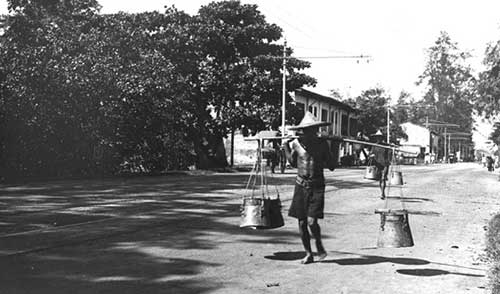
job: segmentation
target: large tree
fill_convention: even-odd
[[[441,32],[434,45],[428,49],[427,54],[428,54],[427,63],[424,71],[420,77],[417,84],[426,86],[426,92],[424,96],[424,104],[435,106],[430,113],[432,119],[440,121],[459,125],[463,131],[470,131],[472,127],[472,102],[474,98],[475,80],[468,65],[467,60],[471,55],[467,52],[459,50],[457,43],[452,41],[449,35],[445,32]]]
[[[77,1],[9,1],[9,8],[13,14],[7,18],[7,28],[1,39],[1,51],[0,64],[3,75],[1,83],[2,149],[2,165],[7,174],[48,174],[67,175],[71,170],[81,172],[90,161],[87,156],[91,153],[85,145],[93,145],[87,136],[91,129],[84,118],[93,111],[87,96],[92,89],[85,88],[81,70],[87,63],[81,52],[86,49],[78,40],[82,26],[90,21],[98,7],[95,1]],[[58,9],[57,4],[66,4],[63,9]]]
[[[500,40],[487,46],[487,47],[483,61],[486,69],[479,74],[477,89],[478,93],[475,103],[475,109],[487,118],[500,114]]]
[[[198,65],[189,27],[191,17],[170,8],[164,13],[97,15],[91,9],[85,10],[74,1],[76,11],[52,8],[57,1],[48,1],[46,7],[27,1],[24,7],[10,5],[15,13],[8,20],[8,29],[2,37],[1,78],[2,166],[10,174],[31,175],[79,175],[87,173],[115,172],[121,168],[141,168],[148,171],[183,168],[189,163],[192,149],[185,128],[193,124],[194,113],[191,101],[191,87],[185,83],[188,73]],[[70,2],[62,1],[64,9]]]
[[[257,131],[267,128],[277,128],[281,121],[280,107],[281,103],[283,48],[278,42],[282,36],[282,30],[277,25],[268,23],[256,5],[242,4],[238,1],[213,2],[202,7],[196,17],[198,43],[202,57],[200,61],[197,92],[202,103],[198,104],[200,115],[200,128],[195,131],[201,132],[195,145],[202,147],[199,143],[206,139],[208,148],[197,148],[198,155],[203,159],[203,150],[218,150],[214,145],[221,145],[222,137],[227,135],[230,131],[243,127]],[[287,74],[286,87],[289,92],[306,85],[314,85],[314,79],[297,71],[309,66],[309,63],[291,57],[292,49],[287,47]],[[287,94],[287,109],[291,109],[290,98]],[[208,107],[212,111],[209,116],[205,111]],[[224,164],[224,161],[216,161],[211,164]],[[224,156],[217,157],[225,160]],[[288,117],[291,121],[294,117]]]
[[[121,169],[153,171],[184,168],[197,161],[199,167],[222,166],[226,163],[224,150],[220,148],[222,138],[230,131],[243,125],[258,129],[277,125],[281,93],[281,47],[275,44],[281,37],[281,29],[267,22],[254,5],[242,5],[237,1],[213,3],[203,7],[198,15],[192,16],[170,7],[163,13],[153,13],[99,15],[97,2],[93,0],[56,0],[34,1],[13,0],[8,3],[12,13],[6,21],[7,28],[0,38],[0,122],[1,166],[12,175],[78,175],[92,173],[113,173]],[[305,84],[314,84],[313,79],[296,71],[309,64],[289,57],[287,61],[287,88],[291,91]]]

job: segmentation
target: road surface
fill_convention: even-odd
[[[320,222],[328,255],[325,261],[306,265],[299,264],[303,251],[297,231],[296,220],[285,216],[293,193],[294,169],[268,179],[270,191],[279,191],[284,206],[285,226],[271,230],[239,229],[239,208],[249,173],[218,173],[198,172],[158,177],[142,177],[123,179],[60,181],[0,186],[0,293],[322,293],[487,293],[487,265],[483,259],[485,228],[491,216],[499,211],[500,184],[497,174],[488,172],[477,163],[460,163],[447,165],[417,166],[402,166],[405,184],[402,189],[390,187],[388,204],[391,208],[404,207],[410,211],[409,221],[415,246],[404,248],[377,248],[376,243],[379,232],[380,216],[373,211],[386,205],[379,197],[377,182],[363,179],[364,169],[340,169],[326,173],[325,219]]]

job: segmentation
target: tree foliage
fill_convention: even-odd
[[[432,114],[434,110],[434,106],[426,103],[424,100],[416,100],[409,92],[402,91],[399,96],[397,102],[393,107],[394,111],[394,120],[399,124],[407,122],[424,125],[428,120],[430,112]]]
[[[488,138],[490,140],[495,144],[498,146],[500,146],[500,122],[497,122],[493,124],[493,130],[490,134]]]
[[[259,11],[256,5],[243,5],[238,1],[212,2],[202,7],[197,15],[199,43],[205,57],[200,68],[201,80],[201,94],[208,100],[208,104],[213,106],[214,118],[211,127],[221,134],[226,134],[230,130],[244,126],[248,128],[260,130],[270,126],[276,128],[280,123],[281,92],[282,78],[283,47],[276,43],[282,36],[282,30],[277,25],[268,23],[265,18]],[[287,90],[292,91],[304,85],[311,85],[315,83],[314,79],[296,71],[308,67],[310,63],[290,57],[287,61]],[[287,47],[289,57],[293,51]]]
[[[359,113],[359,119],[360,127],[363,131],[363,133],[370,135],[375,133],[379,130],[384,130],[385,134],[387,131],[387,113],[390,101],[390,97],[382,87],[376,87],[363,91],[359,96],[354,99],[347,99],[346,103],[358,109]],[[392,142],[396,143],[397,138],[406,138],[406,134],[402,130],[399,124],[401,123],[393,113],[390,116],[390,138]]]
[[[225,159],[212,162],[225,151],[218,148],[223,137],[232,129],[247,125],[262,129],[276,124],[281,85],[280,63],[280,47],[274,44],[281,36],[281,29],[267,22],[254,5],[242,5],[237,1],[213,3],[203,7],[198,15],[191,16],[169,7],[164,13],[153,13],[100,15],[98,3],[92,0],[47,0],[43,1],[11,0],[8,5],[13,14],[7,18],[7,29],[0,39],[0,151],[3,173],[11,175],[55,175],[59,176],[112,173],[125,169],[130,170],[158,171],[183,168],[204,158],[207,166],[216,162],[224,164]],[[297,72],[309,64],[291,58],[288,63],[288,89],[292,90],[306,84],[314,83],[313,79]]]
[[[500,40],[495,43],[489,44],[487,47],[483,61],[486,69],[482,72],[479,75],[477,87],[478,94],[474,105],[476,110],[487,118],[500,114]]]
[[[417,82],[426,86],[426,92],[424,96],[424,103],[433,106],[429,114],[432,119],[449,123],[453,123],[459,125],[463,131],[470,131],[472,127],[472,103],[474,99],[475,84],[475,80],[471,73],[470,66],[466,63],[471,54],[459,50],[456,42],[453,42],[450,37],[445,31],[441,33],[434,45],[428,49],[428,60],[424,71]]]

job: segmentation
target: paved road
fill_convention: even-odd
[[[416,246],[405,248],[375,248],[381,218],[373,212],[386,204],[378,198],[377,183],[363,179],[364,169],[340,169],[326,174],[327,184],[325,219],[321,222],[325,246],[330,254],[325,261],[304,266],[297,264],[303,255],[294,219],[286,217],[284,227],[273,230],[245,230],[239,228],[239,207],[249,173],[204,174],[92,181],[60,181],[0,187],[0,293],[295,293],[485,293],[487,265],[480,259],[484,245],[484,228],[493,213],[498,212],[500,203],[497,199],[500,191],[497,175],[489,173],[478,164],[463,164],[403,167],[405,184],[403,189],[391,188],[388,205],[394,209],[403,206],[411,211],[410,224]],[[283,201],[285,215],[293,188],[293,169],[269,179],[271,192],[276,186]]]

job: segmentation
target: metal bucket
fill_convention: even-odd
[[[279,197],[274,199],[264,199],[264,209],[263,213],[266,225],[264,226],[256,227],[259,229],[271,229],[280,227],[284,225],[284,220],[281,211],[282,205]]]
[[[264,199],[256,198],[251,198],[249,199],[245,199],[242,207],[240,225],[241,228],[248,227],[257,228],[266,227],[270,226],[269,221],[264,212]]]
[[[378,239],[377,242],[377,247],[390,247],[394,248],[405,247],[409,247],[414,246],[414,244],[408,220],[408,212],[405,210],[398,210],[383,209],[374,211],[381,215],[381,220]]]
[[[379,180],[380,178],[380,173],[379,169],[375,166],[367,166],[365,173],[364,179],[374,180]]]
[[[390,180],[389,180],[391,185],[403,185],[403,179],[402,172],[398,171],[393,171],[390,176]]]

